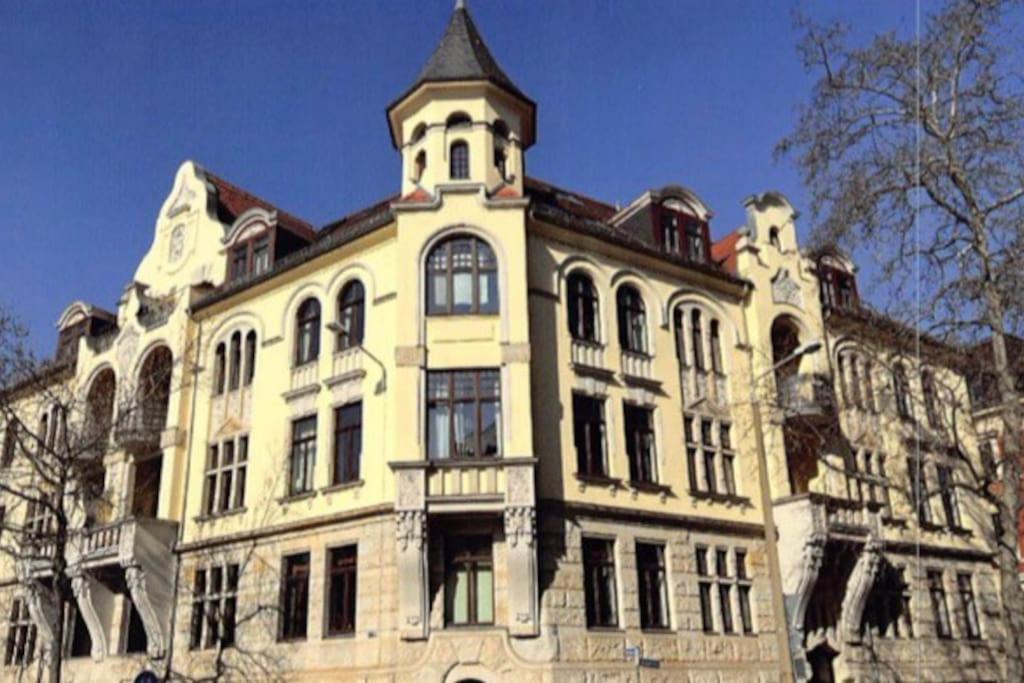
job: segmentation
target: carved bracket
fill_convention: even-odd
[[[72,586],[78,609],[89,632],[92,644],[91,653],[92,659],[98,662],[102,660],[107,652],[106,633],[95,607],[89,579],[82,575],[72,578]]]
[[[863,611],[869,594],[877,573],[881,557],[881,541],[872,536],[866,543],[862,552],[849,578],[841,612],[841,636],[846,642],[855,643],[860,640],[860,627]]]
[[[406,551],[410,549],[419,552],[423,550],[426,533],[426,513],[422,510],[401,510],[396,513],[396,538],[400,551]]]
[[[796,590],[794,594],[795,599],[794,608],[790,618],[790,628],[803,633],[805,613],[824,558],[825,545],[827,538],[826,533],[819,531],[814,531],[805,543],[802,550],[801,570]]]
[[[515,507],[507,507],[504,512],[504,524],[506,540],[510,547],[517,547],[521,542],[524,546],[533,547],[536,533],[535,524],[536,515],[534,506],[517,506]]]
[[[125,568],[125,577],[131,598],[142,620],[148,643],[147,651],[151,658],[158,659],[164,655],[164,636],[159,617],[150,599],[146,584],[145,572],[139,566],[130,566]]]

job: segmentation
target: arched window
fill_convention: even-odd
[[[723,368],[721,348],[720,327],[718,319],[712,319],[710,323],[710,347],[712,370],[716,373],[723,373]]]
[[[251,330],[246,334],[245,345],[245,361],[244,386],[250,386],[254,378],[256,353],[256,345],[257,339],[255,331]]]
[[[912,416],[909,393],[909,386],[907,380],[905,369],[901,364],[897,364],[894,368],[893,373],[893,382],[895,405],[899,416],[903,418],[910,419]]]
[[[359,346],[363,343],[364,323],[364,306],[365,302],[364,287],[357,279],[345,285],[338,299],[338,317],[337,350],[345,350]]]
[[[466,314],[494,314],[499,312],[497,273],[497,263],[494,252],[486,242],[475,237],[463,235],[449,238],[433,248],[426,259],[427,315]]]
[[[510,133],[508,126],[503,120],[497,119],[492,126],[492,130],[494,141],[494,164],[500,175],[503,179],[507,177],[507,157],[506,148]]]
[[[496,145],[494,149],[494,164],[500,175],[504,179],[507,175],[507,157],[504,148]]]
[[[425,123],[419,123],[414,129],[410,139],[410,143],[414,144],[422,140],[425,135],[427,128]]]
[[[771,226],[769,230],[769,241],[771,245],[777,249],[781,249],[781,245],[779,235],[779,228],[776,226]]]
[[[229,370],[229,380],[228,382],[229,390],[236,390],[239,386],[241,371],[241,332],[237,331],[231,336],[230,343]]]
[[[836,360],[838,366],[836,366],[839,382],[840,394],[844,403],[848,405],[850,400],[850,395],[847,371],[847,358],[845,353],[839,353]]]
[[[470,177],[469,170],[469,148],[467,143],[463,141],[453,142],[450,148],[450,179],[467,179]]]
[[[702,316],[699,310],[694,309],[691,313],[691,340],[693,355],[693,364],[697,370],[702,371],[706,369],[703,345]]]
[[[862,407],[861,395],[860,362],[856,355],[851,354],[849,358],[850,370],[850,398],[854,406],[858,408]]]
[[[89,435],[97,440],[101,444],[105,442],[109,435],[109,431],[112,425],[116,383],[114,371],[108,368],[100,372],[90,385],[86,400],[88,421],[90,426]]]
[[[421,150],[416,156],[414,164],[414,179],[416,182],[420,182],[427,166],[427,158],[425,150]]]
[[[929,370],[924,370],[921,375],[922,387],[922,396],[927,418],[931,427],[937,429],[941,426],[940,414],[938,408],[935,383],[933,373]]]
[[[506,122],[501,119],[496,119],[492,125],[493,136],[498,139],[507,141],[510,136],[510,130]]]
[[[473,125],[472,124],[472,120],[465,112],[455,112],[448,117],[446,121],[446,126],[448,129]]]
[[[317,360],[319,353],[320,329],[320,303],[314,298],[309,298],[302,303],[298,310],[296,322],[296,345],[295,364],[300,365]]]
[[[225,388],[226,370],[226,347],[224,343],[220,343],[217,347],[215,352],[214,375],[214,394],[218,395],[222,394]]]
[[[617,290],[617,305],[619,336],[619,342],[623,350],[638,353],[647,353],[645,310],[643,299],[635,287],[624,285]]]
[[[569,330],[574,339],[597,342],[598,338],[598,304],[597,295],[592,280],[584,273],[578,271],[570,274],[567,280]]]

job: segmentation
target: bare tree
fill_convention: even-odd
[[[154,354],[143,379],[134,386],[115,386],[112,371],[109,377],[101,373],[87,386],[80,386],[76,378],[74,353],[60,354],[54,359],[39,359],[30,350],[25,332],[12,314],[0,308],[0,423],[4,442],[0,465],[0,556],[7,560],[5,567],[16,575],[20,596],[12,614],[23,626],[9,631],[4,654],[6,662],[20,665],[24,674],[35,655],[39,655],[37,675],[52,682],[60,681],[69,640],[69,626],[77,608],[76,583],[82,581],[74,563],[98,541],[96,535],[125,505],[108,481],[105,459],[131,440],[145,441],[156,449],[166,419],[173,367],[169,354]]]
[[[1010,3],[997,0],[950,0],[923,21],[919,37],[885,33],[861,48],[850,44],[846,27],[839,24],[819,25],[801,16],[796,23],[805,36],[798,50],[808,71],[818,77],[794,131],[780,142],[776,152],[795,157],[811,196],[818,243],[837,243],[853,251],[874,250],[887,284],[912,285],[904,290],[918,295],[892,304],[889,311],[917,328],[954,341],[989,338],[1004,427],[1002,482],[996,501],[1000,523],[996,551],[1000,573],[1010,680],[1024,680],[1024,603],[1017,568],[1017,526],[1021,516],[1020,476],[1022,409],[1007,355],[1007,335],[1020,332],[1024,315],[1021,293],[1024,246],[1024,85],[1015,67],[1020,41],[1011,37]]]

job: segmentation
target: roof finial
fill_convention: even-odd
[[[455,10],[464,10],[466,9],[465,4],[465,0],[456,0],[455,5]]]

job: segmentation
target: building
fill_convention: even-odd
[[[998,592],[975,501],[949,494],[957,466],[932,442],[914,462],[932,488],[905,489],[911,404],[922,391],[920,367],[896,359],[902,347],[878,343],[880,321],[859,308],[852,265],[839,254],[806,254],[798,248],[794,208],[772,191],[747,199],[747,225],[714,242],[710,210],[693,191],[675,184],[649,191],[622,209],[526,176],[526,157],[536,137],[536,105],[503,73],[460,2],[439,45],[412,86],[386,108],[390,135],[403,164],[399,193],[319,229],[188,161],[181,166],[156,221],[153,243],[114,313],[76,302],[62,315],[54,381],[87,398],[89,420],[112,426],[101,479],[108,510],[81,515],[68,551],[75,596],[67,617],[66,669],[75,681],[125,679],[145,668],[192,677],[446,681],[646,679],[700,681],[905,680],[921,667],[930,680],[999,680]],[[7,567],[5,677],[14,678],[54,644],[52,613],[34,588],[47,582],[47,566]],[[37,392],[21,400],[27,425],[49,409]],[[932,372],[963,388],[939,347]],[[14,440],[10,463],[32,458]],[[951,405],[968,400],[963,390],[945,395]],[[25,523],[30,541],[46,527]]]

